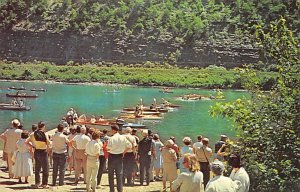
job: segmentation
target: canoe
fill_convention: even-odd
[[[31,110],[31,107],[29,106],[20,106],[22,107],[18,106],[9,104],[2,105],[4,104],[0,104],[0,110],[7,110],[22,111],[27,111]]]
[[[151,109],[148,107],[144,107],[143,110],[143,112],[147,111],[148,113],[148,111],[155,112],[165,113],[168,112],[168,109],[164,108]],[[135,111],[135,108],[123,108],[123,111]]]
[[[12,86],[7,89],[18,90],[26,90],[26,88],[24,87],[16,87]]]
[[[119,93],[121,92],[116,90],[108,91],[110,90],[106,90],[102,92],[107,93]]]
[[[113,124],[107,121],[96,121],[95,123],[89,122],[91,121],[87,121],[79,122],[77,120],[76,124],[89,125],[105,126],[109,126]]]
[[[154,115],[141,115],[137,116],[133,115],[122,115],[119,117],[126,119],[136,119],[151,120],[159,120],[163,119],[163,117]]]
[[[141,124],[131,123],[127,123],[122,126],[124,128],[128,127],[135,128],[146,128],[146,126]]]
[[[42,92],[46,92],[48,90],[41,88],[37,89],[33,88],[33,89],[30,90],[33,91],[37,91]]]
[[[174,91],[168,90],[159,90],[159,92],[164,93],[174,93]]]
[[[7,97],[16,97],[31,98],[36,98],[39,96],[37,94],[33,95],[28,95],[25,93],[20,93],[18,94],[6,94]]]
[[[143,115],[159,115],[162,113],[155,111],[143,111],[143,113],[142,111]],[[126,114],[135,114],[135,111],[121,111],[121,113]]]

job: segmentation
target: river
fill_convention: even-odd
[[[54,83],[34,82],[0,82],[0,103],[6,103],[11,101],[11,98],[7,98],[5,94],[14,92],[6,89],[11,86],[19,87],[23,86],[27,88],[26,92],[30,93],[31,88],[37,88],[41,87],[47,89],[47,92],[38,92],[39,97],[35,99],[25,99],[26,105],[30,105],[33,109],[24,112],[0,110],[0,131],[4,131],[10,124],[10,121],[14,118],[20,119],[26,129],[30,130],[32,124],[42,120],[46,122],[48,130],[54,128],[59,122],[61,117],[65,115],[69,108],[74,108],[80,114],[85,114],[88,116],[94,115],[98,116],[103,115],[108,118],[117,117],[121,109],[125,107],[135,106],[142,97],[144,105],[149,105],[153,102],[153,98],[156,98],[157,102],[162,102],[162,97],[175,104],[182,105],[178,110],[165,114],[163,119],[159,121],[149,121],[141,122],[146,125],[154,132],[159,134],[163,140],[171,136],[175,136],[180,146],[183,136],[190,136],[195,142],[196,136],[200,134],[209,138],[211,145],[218,140],[220,134],[226,134],[233,139],[236,134],[231,128],[232,122],[221,118],[212,118],[208,113],[210,106],[220,101],[213,100],[187,101],[178,100],[174,97],[185,94],[192,93],[203,94],[207,95],[211,94],[215,94],[212,90],[198,89],[200,90],[190,89],[174,89],[174,93],[159,93],[160,88],[122,86],[119,93],[105,93],[104,90],[113,90],[117,86],[109,85],[87,85],[79,84],[75,85]],[[223,90],[226,101],[231,101],[248,95],[247,93],[230,90]]]

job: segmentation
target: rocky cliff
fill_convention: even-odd
[[[221,65],[227,68],[231,68],[248,63],[254,63],[261,60],[257,49],[253,48],[249,42],[233,38],[206,40],[199,39],[188,42],[165,34],[158,37],[139,35],[131,35],[127,37],[118,37],[109,33],[98,35],[83,35],[68,33],[69,32],[61,33],[37,32],[25,31],[10,31],[0,32],[0,58],[3,59],[17,61],[31,61],[35,60],[48,61],[60,64],[64,64],[70,61],[83,63],[88,62],[108,62],[130,64],[139,63],[143,63],[147,61],[154,62],[166,62],[180,66],[193,66],[204,67],[210,65]]]

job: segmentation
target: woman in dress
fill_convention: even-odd
[[[153,138],[154,142],[155,152],[156,150],[156,156],[154,160],[155,179],[155,180],[159,180],[161,179],[160,172],[162,168],[162,164],[163,162],[161,152],[163,146],[164,146],[162,142],[160,141],[159,136],[158,134],[154,134]]]
[[[19,177],[19,183],[22,183],[22,181],[21,177],[25,177],[25,183],[28,183],[28,177],[33,175],[33,171],[32,156],[31,154],[33,154],[31,150],[28,145],[25,144],[26,139],[27,139],[29,134],[27,131],[23,131],[21,135],[21,137],[17,142],[17,150],[15,156],[15,162],[13,168],[13,173],[15,177]]]
[[[180,170],[180,173],[187,172],[188,172],[188,170],[185,166],[184,168],[183,162],[185,153],[186,154],[192,154],[193,152],[193,150],[191,146],[192,141],[190,137],[184,137],[183,140],[184,145],[181,149],[180,151],[181,157],[179,161],[180,162],[179,166]]]
[[[162,150],[163,164],[163,191],[166,191],[166,182],[169,181],[170,181],[170,185],[177,177],[177,170],[176,166],[177,156],[175,150],[173,149],[172,148],[174,144],[174,142],[170,139],[165,142],[165,146]]]

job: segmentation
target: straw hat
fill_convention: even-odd
[[[132,132],[132,128],[130,127],[126,127],[124,130],[125,133],[131,133]]]
[[[165,141],[165,145],[166,147],[170,147],[174,145],[174,144],[173,140],[169,139],[170,140]]]
[[[19,126],[20,125],[20,121],[17,119],[13,119],[11,123],[12,125]]]

